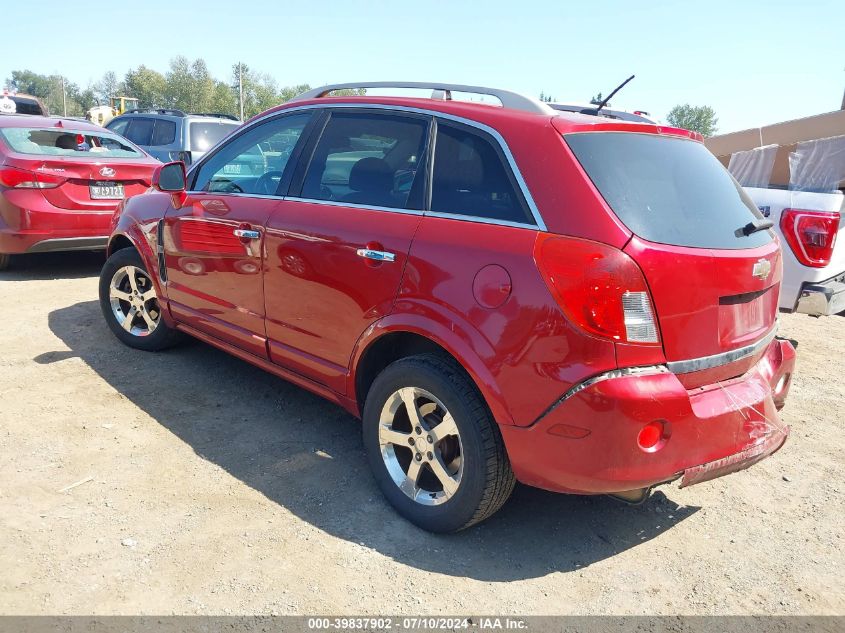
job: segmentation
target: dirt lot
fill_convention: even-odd
[[[340,409],[203,344],[192,343],[156,356],[124,348],[108,332],[95,299],[101,254],[28,257],[0,278],[0,613],[121,614],[217,613],[426,614],[508,613],[521,614],[668,613],[844,614],[845,434],[842,403],[845,398],[845,318],[782,317],[781,333],[799,342],[799,367],[783,417],[794,431],[784,450],[748,471],[688,489],[666,486],[641,508],[629,508],[611,499],[560,496],[520,487],[500,515],[479,527],[451,537],[427,535],[397,517],[381,498],[365,464],[357,423]],[[93,479],[63,493],[58,490],[89,477]]]

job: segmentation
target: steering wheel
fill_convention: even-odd
[[[244,191],[238,184],[231,180],[223,178],[221,178],[214,181],[214,185],[212,190],[213,192],[228,193],[243,193]]]
[[[282,171],[269,171],[260,176],[255,183],[255,189],[254,193],[264,195],[273,195],[276,191],[282,175]]]

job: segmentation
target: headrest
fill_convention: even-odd
[[[362,192],[377,192],[381,193],[391,191],[393,187],[393,173],[386,161],[384,159],[373,157],[368,157],[360,160],[355,163],[350,171],[349,186],[352,190]]]

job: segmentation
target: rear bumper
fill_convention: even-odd
[[[832,279],[818,283],[804,283],[801,288],[796,308],[796,312],[817,316],[825,316],[839,313],[845,310],[845,273]]]
[[[111,228],[111,219],[114,214],[113,210],[98,211],[72,210],[62,209],[44,204],[38,209],[22,208],[12,205],[5,195],[0,195],[0,253],[12,254],[69,250],[83,250],[105,248]]]
[[[596,381],[564,400],[531,427],[500,426],[514,472],[522,483],[554,491],[587,494],[616,493],[645,488],[683,477],[682,485],[690,485],[745,468],[779,449],[790,431],[780,421],[777,410],[782,407],[788,392],[795,361],[794,348],[786,341],[777,339],[771,342],[760,360],[740,378],[686,390],[676,375],[663,368]],[[654,421],[662,421],[666,432],[655,450],[645,451],[638,446],[637,437],[642,427]]]

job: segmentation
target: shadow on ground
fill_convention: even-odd
[[[330,534],[369,547],[404,564],[439,573],[491,581],[509,581],[580,569],[651,540],[698,511],[696,507],[680,507],[658,491],[646,505],[631,508],[607,497],[579,497],[554,494],[519,486],[505,508],[488,522],[455,535],[441,536],[424,533],[397,516],[383,499],[371,477],[363,453],[357,421],[340,408],[207,345],[189,342],[165,353],[153,354],[132,350],[121,345],[108,331],[95,300],[56,310],[49,315],[49,326],[72,352],[49,352],[34,359],[40,363],[59,362],[69,356],[79,356],[112,386],[194,449],[197,455],[227,470],[230,474],[313,525]]]
[[[21,281],[36,280],[69,279],[98,276],[105,261],[105,251],[98,251],[59,252],[51,253],[38,253],[14,255],[9,268],[0,272],[0,281]]]

